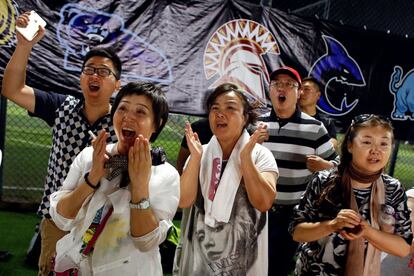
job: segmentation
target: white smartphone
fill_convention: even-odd
[[[28,25],[24,28],[16,26],[16,30],[25,37],[28,41],[32,41],[38,32],[39,28],[39,26],[46,27],[46,23],[33,9],[30,13]]]

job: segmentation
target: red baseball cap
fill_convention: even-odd
[[[278,74],[284,74],[288,75],[294,79],[298,82],[300,86],[302,85],[301,78],[299,74],[296,70],[292,68],[287,66],[282,66],[284,67],[281,67],[272,72],[270,76],[270,80],[274,80]]]

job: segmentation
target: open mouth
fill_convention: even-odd
[[[89,86],[88,85],[90,91],[93,92],[97,92],[100,88],[100,86],[99,85],[94,83],[90,83]]]
[[[376,158],[370,158],[369,157],[368,162],[372,164],[376,164],[376,163],[380,162],[380,160]]]
[[[133,129],[127,128],[123,128],[122,130],[122,134],[124,138],[128,139],[132,139],[135,138],[136,134],[136,133]]]
[[[227,127],[227,124],[223,123],[218,123],[216,124],[217,128],[223,128]]]
[[[280,95],[279,94],[278,99],[280,103],[284,103],[286,100],[286,96],[282,95]]]

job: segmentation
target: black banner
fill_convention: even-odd
[[[123,63],[124,71],[121,83],[137,80],[151,80],[165,87],[171,112],[198,115],[204,114],[204,100],[208,92],[221,83],[229,81],[236,83],[251,96],[262,102],[264,106],[269,106],[268,90],[270,72],[283,64],[298,69],[302,77],[312,75],[321,81],[323,94],[318,104],[318,109],[330,115],[346,126],[354,115],[362,113],[372,113],[385,115],[393,120],[397,138],[414,140],[414,71],[413,40],[339,26],[316,20],[308,20],[273,9],[235,0],[183,1],[173,0],[67,1],[16,1],[6,0],[1,3],[0,65],[2,73],[15,47],[15,17],[24,11],[35,10],[48,23],[46,36],[34,47],[28,68],[27,83],[35,88],[67,94],[80,94],[79,77],[83,55],[91,48],[99,45],[116,47]]]

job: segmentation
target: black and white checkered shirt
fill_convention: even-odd
[[[79,152],[80,152],[86,147],[91,145],[92,138],[88,135],[88,129],[96,134],[103,129],[110,133],[110,137],[108,142],[116,142],[116,136],[110,120],[110,115],[108,114],[100,118],[91,126],[83,113],[84,101],[71,96],[65,96],[54,93],[46,93],[42,91],[36,91],[36,103],[34,116],[38,117],[46,121],[53,128],[52,146],[49,158],[46,178],[44,192],[41,203],[38,210],[38,214],[50,219],[49,210],[50,205],[49,198],[50,194],[56,191],[61,187],[73,161]]]

